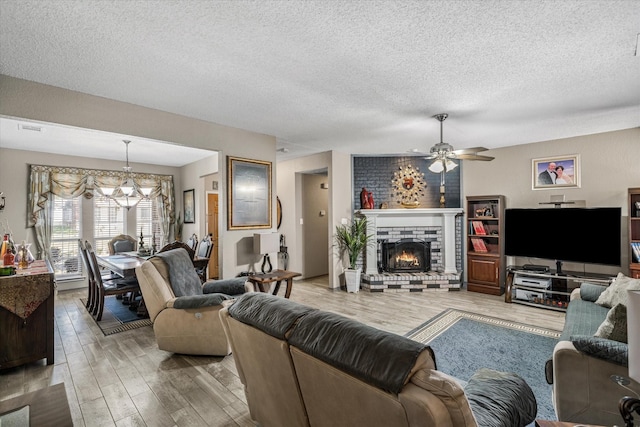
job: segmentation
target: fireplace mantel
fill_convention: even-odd
[[[455,217],[463,213],[463,208],[446,208],[424,209],[366,209],[355,212],[357,215],[361,215],[367,218],[367,235],[377,236],[377,227],[437,226],[442,226],[444,274],[457,273],[455,248],[456,244],[456,230]],[[366,252],[366,260],[377,260],[377,250],[376,245],[368,245]],[[366,262],[365,270],[366,274],[378,274],[376,262]]]

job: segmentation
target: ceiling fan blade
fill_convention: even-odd
[[[478,152],[485,151],[489,150],[488,149],[483,147],[471,147],[473,148],[468,148],[456,150],[454,150],[454,153],[458,155],[467,154],[474,154]]]
[[[481,155],[473,154],[464,154],[460,155],[455,156],[457,159],[466,160],[475,160],[486,161],[490,161],[494,159],[494,157]]]

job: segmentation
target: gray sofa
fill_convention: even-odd
[[[572,292],[566,314],[565,326],[553,353],[552,362],[547,369],[547,381],[553,383],[553,401],[559,421],[606,425],[620,424],[622,420],[618,411],[618,402],[626,391],[610,379],[612,375],[628,376],[627,343],[594,336],[612,309],[595,303],[607,287],[588,283],[584,283]]]
[[[369,426],[507,427],[524,426],[533,421],[537,407],[532,391],[523,379],[515,375],[481,368],[464,387],[452,377],[436,369],[435,356],[429,347],[401,336],[376,329],[340,315],[311,308],[280,297],[261,293],[246,293],[229,306],[220,310],[220,316],[246,396],[252,419],[261,427],[346,426]]]

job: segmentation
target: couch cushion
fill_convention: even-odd
[[[483,368],[476,371],[465,388],[466,395],[479,427],[503,427],[524,426],[534,421],[537,411],[537,404],[533,392],[525,380],[516,374],[492,370]]]
[[[581,283],[579,290],[580,294],[580,298],[585,301],[595,302],[600,296],[608,287],[606,286],[589,283]]]
[[[608,339],[625,343],[627,343],[627,307],[623,304],[617,304],[610,310],[605,319],[599,327],[594,336]]]
[[[418,356],[424,351],[430,352],[430,359],[425,361],[425,367],[435,368],[435,358],[430,347],[398,335],[376,329],[335,313],[317,311],[308,314],[297,323],[288,340],[291,345],[367,383],[386,391],[397,394],[408,381],[411,373],[415,372]]]
[[[617,304],[621,303],[627,306],[627,290],[640,290],[640,279],[636,279],[625,276],[623,273],[619,273],[614,281],[600,296],[596,301],[596,304],[606,307],[611,308]]]
[[[588,336],[572,336],[571,341],[577,350],[591,356],[623,366],[628,366],[628,344],[603,338]]]
[[[569,341],[572,335],[586,335],[593,336],[602,322],[606,317],[609,309],[591,302],[576,299],[570,302],[567,309],[564,329],[558,341]]]
[[[244,293],[230,306],[228,311],[233,318],[243,323],[253,326],[278,339],[285,339],[285,335],[298,319],[312,312],[317,310],[294,302],[290,300],[264,293],[258,292]]]

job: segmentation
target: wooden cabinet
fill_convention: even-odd
[[[18,270],[17,275],[0,277],[0,370],[13,367],[46,358],[49,365],[54,364],[54,298],[55,286],[53,270],[47,261],[41,260],[33,262],[29,269]]]
[[[629,213],[628,217],[629,227],[629,249],[630,271],[631,277],[640,278],[640,188],[630,188],[628,191],[628,199]]]
[[[504,232],[504,221],[505,198],[501,195],[493,195],[489,196],[468,196],[466,206],[467,224],[466,236],[467,258],[467,290],[496,295],[502,295],[504,291],[505,275],[505,265],[503,240]]]

